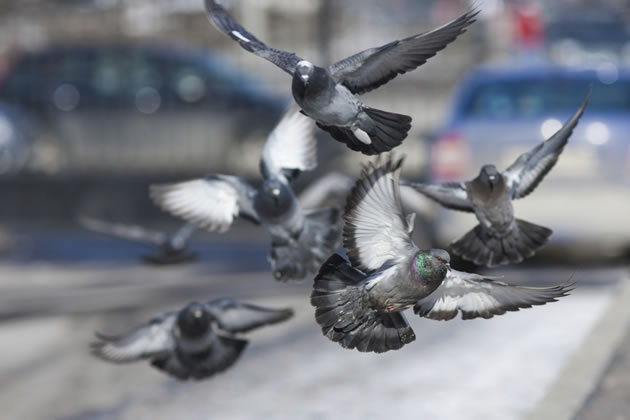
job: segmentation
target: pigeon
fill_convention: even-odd
[[[302,170],[313,170],[317,166],[316,145],[313,122],[293,107],[285,115],[266,141],[260,162],[260,169],[264,182],[259,188],[255,188],[242,178],[228,175],[213,174],[201,179],[172,184],[151,186],[150,193],[153,200],[163,209],[209,231],[225,232],[237,216],[265,226],[271,234],[272,240],[269,258],[275,278],[282,281],[303,279],[308,272],[315,272],[330,253],[336,248],[341,232],[341,215],[337,208],[310,210],[303,209],[293,192],[290,183]]]
[[[437,320],[449,320],[461,312],[463,319],[488,318],[535,305],[541,305],[566,295],[574,286],[570,283],[549,287],[534,288],[511,285],[495,279],[451,269],[449,252],[439,249],[420,250],[411,240],[415,213],[404,216],[400,198],[399,177],[402,160],[389,159],[383,165],[370,164],[364,169],[361,179],[357,181],[348,199],[344,217],[343,242],[349,261],[338,254],[332,255],[322,266],[314,281],[310,304],[315,307],[315,318],[325,336],[345,348],[380,353],[398,349],[415,340],[415,335],[402,311],[413,306],[419,316]]]
[[[96,333],[97,340],[90,345],[92,354],[105,361],[121,364],[143,360],[149,360],[152,366],[180,380],[207,378],[232,366],[237,360],[249,342],[237,336],[265,325],[275,324],[286,320],[293,315],[293,311],[289,309],[276,310],[243,303],[228,298],[224,298],[204,303],[192,302],[179,311],[160,314],[146,323],[123,335],[113,336]]]
[[[452,42],[472,24],[479,12],[473,9],[437,29],[403,39],[390,42],[379,47],[367,49],[327,67],[320,67],[292,53],[269,47],[246,30],[229,15],[224,8],[213,0],[204,0],[211,23],[219,30],[240,44],[242,48],[271,62],[292,76],[292,89],[293,97],[304,113],[316,121],[318,126],[329,133],[334,139],[347,145],[350,149],[368,155],[373,155],[388,151],[401,144],[406,137],[411,126],[411,117],[367,107],[355,96],[378,88],[401,74],[414,70]]]
[[[143,256],[142,258],[145,263],[153,265],[171,265],[191,262],[197,259],[196,255],[187,251],[188,244],[192,235],[196,229],[192,224],[186,223],[173,233],[169,235],[163,232],[150,230],[140,226],[116,223],[101,220],[89,217],[80,217],[79,222],[87,229],[96,232],[124,239],[130,241],[148,244],[158,247],[156,254]]]
[[[476,178],[469,182],[434,184],[425,184],[403,183],[450,209],[470,212],[474,212],[480,223],[462,237],[450,244],[453,253],[477,265],[490,267],[503,264],[518,263],[531,256],[548,241],[553,230],[514,217],[512,200],[525,197],[532,192],[556,163],[585,109],[590,95],[590,90],[577,112],[552,136],[529,151],[519,156],[517,160],[503,172],[499,172],[494,165],[484,165]]]

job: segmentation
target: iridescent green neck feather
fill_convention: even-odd
[[[429,277],[432,275],[432,271],[431,271],[429,259],[433,257],[423,254],[421,251],[412,262],[412,271],[415,277]]]

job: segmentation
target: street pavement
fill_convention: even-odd
[[[580,285],[571,295],[555,303],[485,320],[437,322],[408,315],[418,339],[398,351],[377,355],[346,350],[324,338],[313,320],[313,310],[308,303],[311,281],[283,284],[274,281],[266,270],[216,273],[212,264],[198,264],[163,270],[131,264],[119,266],[115,263],[72,266],[37,261],[28,265],[0,264],[0,319],[0,342],[4,344],[0,364],[0,419],[137,419],[347,419],[406,418],[507,420],[524,418],[540,401],[605,312],[615,295],[617,281],[625,276],[625,269],[522,268],[504,271],[505,280],[525,284],[545,284],[563,282],[571,277]],[[276,307],[293,306],[297,315],[289,322],[250,333],[251,343],[241,360],[231,369],[206,381],[181,383],[158,372],[145,363],[111,365],[91,357],[87,349],[94,330],[115,334],[151,317],[156,312],[176,308],[191,300],[202,300],[231,295],[249,302]],[[256,253],[265,257],[263,246]]]

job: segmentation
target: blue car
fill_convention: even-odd
[[[460,83],[453,98],[448,118],[431,141],[430,177],[433,182],[463,181],[475,178],[483,164],[495,164],[499,170],[505,169],[520,155],[555,133],[579,107],[589,86],[592,86],[592,94],[587,108],[557,164],[530,196],[514,202],[517,217],[554,229],[549,248],[568,247],[573,251],[590,250],[609,256],[617,254],[630,242],[630,71],[607,68],[603,71],[583,70],[546,66],[526,68],[486,67],[474,71]],[[438,244],[443,246],[460,237],[477,223],[474,214],[438,209],[435,219],[435,234]]]

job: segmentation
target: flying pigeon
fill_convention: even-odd
[[[585,109],[590,95],[590,90],[577,112],[552,136],[529,151],[519,156],[517,160],[503,172],[499,172],[494,165],[483,165],[478,176],[471,181],[458,183],[426,184],[403,183],[450,209],[474,212],[480,223],[462,237],[451,244],[451,250],[455,254],[478,265],[492,266],[511,263],[518,263],[533,255],[535,251],[545,244],[552,233],[552,230],[514,217],[512,200],[525,197],[532,192],[556,163]]]
[[[405,216],[402,209],[398,182],[402,160],[394,161],[390,159],[380,166],[373,164],[364,169],[361,179],[356,183],[348,199],[344,217],[343,242],[350,262],[335,253],[323,265],[315,278],[310,303],[316,308],[315,317],[326,337],[346,348],[379,353],[397,349],[415,340],[415,336],[402,311],[412,306],[419,316],[437,320],[450,320],[460,312],[463,319],[486,318],[553,301],[572,290],[572,284],[538,288],[516,286],[475,274],[457,271],[450,267],[450,255],[442,249],[420,250],[411,240],[414,223],[414,213]]]
[[[293,97],[304,113],[316,121],[318,126],[329,133],[336,140],[346,144],[351,149],[369,155],[373,155],[388,151],[401,144],[411,127],[411,117],[375,109],[364,105],[356,95],[368,92],[390,81],[398,75],[414,70],[452,42],[474,22],[478,11],[472,10],[436,29],[400,40],[393,41],[379,47],[367,49],[327,67],[320,67],[292,53],[269,47],[246,30],[229,15],[224,8],[213,0],[204,0],[210,21],[216,28],[237,42],[246,50],[271,62],[292,76],[292,89]]]
[[[143,256],[143,260],[148,264],[157,265],[171,265],[191,262],[197,259],[196,255],[187,251],[191,236],[195,232],[196,228],[191,223],[185,223],[177,230],[170,235],[163,232],[151,230],[140,226],[116,223],[101,220],[89,217],[81,217],[79,220],[82,226],[89,230],[107,235],[116,237],[130,241],[148,244],[157,247],[157,254]]]
[[[275,279],[282,281],[302,279],[309,272],[316,272],[323,261],[336,248],[340,234],[340,211],[335,208],[304,210],[294,195],[290,182],[301,171],[314,169],[317,165],[316,146],[313,122],[294,109],[290,109],[267,139],[260,162],[260,168],[264,183],[256,189],[241,177],[212,174],[204,178],[173,184],[151,186],[150,193],[153,200],[163,209],[209,231],[225,232],[238,216],[265,226],[271,234],[272,242],[269,257]]]
[[[116,363],[126,363],[149,359],[152,366],[180,380],[207,378],[232,366],[246,347],[248,341],[238,337],[238,334],[247,332],[266,325],[275,324],[286,320],[294,314],[291,309],[275,310],[239,302],[225,298],[204,303],[192,302],[179,311],[161,314],[144,324],[123,335],[111,336],[96,333],[98,340],[91,344],[92,354],[106,361]]]

